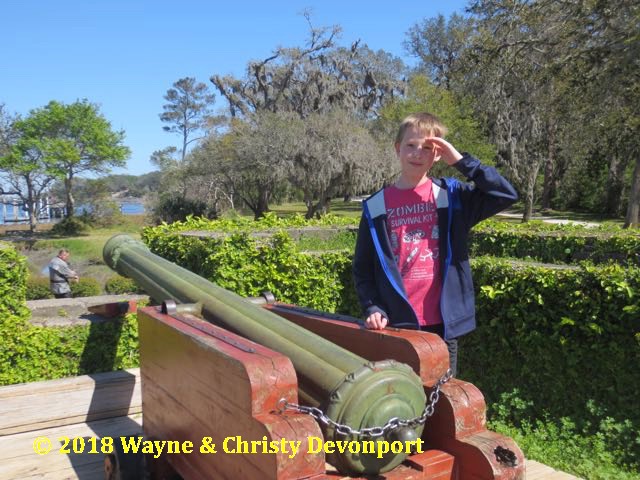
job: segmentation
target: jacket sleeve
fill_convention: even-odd
[[[66,265],[61,263],[56,262],[52,262],[48,267],[53,270],[59,276],[66,280],[77,277],[76,272],[71,269]]]
[[[464,209],[469,228],[483,220],[492,216],[507,208],[518,200],[518,195],[513,186],[503,177],[497,171],[494,167],[483,165],[478,159],[464,152],[463,158],[454,165],[457,170],[466,177],[468,181],[472,181],[474,185],[458,185],[461,190],[461,199],[464,204]]]
[[[363,212],[360,222],[353,262],[353,273],[356,292],[365,318],[375,312],[381,313],[384,317],[388,318],[387,314],[380,306],[378,291],[375,281],[375,270],[374,263],[376,260],[373,243],[367,220]]]

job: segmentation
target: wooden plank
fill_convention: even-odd
[[[94,454],[88,453],[90,449],[89,438],[111,437],[115,439],[120,436],[141,435],[141,414],[136,415],[119,417],[92,422],[44,429],[0,437],[0,478],[9,480],[14,479],[55,479],[80,478],[84,480],[103,479],[103,462],[104,456],[101,452]],[[84,453],[73,453],[67,454],[59,453],[64,441],[61,437],[77,438],[82,437],[85,441]],[[48,437],[52,443],[52,449],[47,455],[39,455],[34,452],[33,447],[34,440],[39,437]],[[98,450],[101,442],[97,442]]]
[[[0,387],[0,436],[57,426],[68,425],[106,418],[131,415],[141,412],[141,399],[139,375],[139,368],[129,370],[103,373],[46,381],[12,385]]]
[[[564,472],[556,471],[551,467],[536,461],[527,459],[526,462],[526,480],[580,480],[580,478]]]
[[[526,470],[527,480],[537,480],[544,479],[546,475],[554,472],[554,469],[548,466],[532,460],[526,459]]]
[[[567,473],[558,471],[554,471],[554,472],[544,477],[545,480],[574,480],[578,478],[574,476]]]

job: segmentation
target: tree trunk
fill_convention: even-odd
[[[535,193],[536,181],[540,167],[541,167],[542,159],[531,156],[530,163],[530,169],[527,173],[524,184],[524,211],[522,219],[523,224],[530,221],[532,216],[535,197]]]
[[[617,216],[621,214],[621,204],[620,199],[622,195],[624,187],[623,180],[623,174],[627,163],[622,161],[620,156],[615,155],[610,164],[608,171],[608,176],[606,194],[606,199],[605,212],[610,215]]]
[[[545,161],[543,191],[541,201],[541,210],[547,210],[551,208],[551,199],[554,192],[555,182],[554,175],[556,159],[555,156],[555,125],[549,125],[548,129],[547,148],[547,157]]]
[[[524,210],[522,219],[522,223],[525,223],[531,220],[533,209],[534,198],[533,189],[528,187],[525,193],[524,204]]]
[[[65,187],[66,203],[66,218],[74,217],[75,211],[75,200],[72,193],[72,181],[73,177],[71,175],[66,177],[64,183]]]
[[[305,219],[309,220],[313,218],[315,211],[315,206],[313,201],[313,197],[311,195],[308,191],[304,191],[304,201],[306,208]]]
[[[269,204],[269,191],[265,188],[261,188],[258,195],[256,208],[254,211],[254,219],[257,220],[263,217],[264,215],[269,209],[268,202]]]
[[[29,217],[29,222],[30,232],[33,233],[36,231],[38,218],[36,209],[34,208],[36,203],[35,199],[34,190],[33,184],[28,177],[26,182],[27,186],[27,197],[26,206],[28,211]]]
[[[637,228],[640,226],[640,156],[637,156],[632,178],[632,183],[629,197],[629,201],[624,226],[626,228],[634,227]]]

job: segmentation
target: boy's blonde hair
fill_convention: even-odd
[[[395,141],[396,144],[401,143],[406,132],[409,128],[413,127],[422,131],[431,136],[444,138],[447,133],[447,129],[437,116],[426,112],[422,112],[409,115],[402,122],[399,128]]]

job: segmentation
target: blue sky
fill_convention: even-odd
[[[207,84],[212,74],[243,76],[247,61],[266,58],[278,46],[300,46],[307,39],[308,27],[300,12],[310,7],[314,26],[341,25],[343,32],[339,44],[348,45],[358,39],[374,50],[383,49],[411,63],[404,53],[402,44],[410,27],[426,18],[463,12],[467,0],[404,0],[396,2],[314,0],[304,1],[220,1],[188,0],[176,1],[154,0],[3,0],[1,9],[0,50],[0,103],[5,103],[8,111],[24,114],[53,100],[69,103],[85,98],[97,104],[114,129],[126,131],[125,144],[132,150],[127,169],[113,172],[138,175],[154,170],[148,159],[152,152],[171,145],[177,146],[181,143],[177,135],[164,132],[159,118],[164,102],[163,96],[177,79],[189,76]],[[218,95],[214,107],[222,109],[227,105]]]

